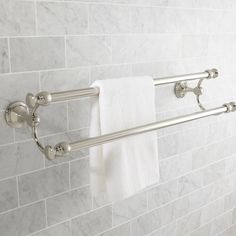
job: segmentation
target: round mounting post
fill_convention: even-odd
[[[5,114],[5,119],[8,125],[13,128],[20,128],[22,127],[28,122],[29,112],[28,106],[25,103],[21,102],[13,102],[15,103],[11,103],[6,109]]]

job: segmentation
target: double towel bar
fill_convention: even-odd
[[[95,88],[90,88],[75,90],[51,93],[43,91],[35,95],[31,94],[27,94],[26,99],[26,104],[22,102],[15,102],[10,104],[7,108],[5,114],[6,121],[8,125],[14,128],[19,128],[25,125],[25,123],[32,127],[33,135],[34,140],[39,148],[45,155],[47,159],[52,160],[58,156],[62,156],[70,152],[92,147],[114,141],[119,139],[152,131],[167,127],[202,118],[225,113],[236,111],[236,102],[230,102],[215,108],[206,110],[200,101],[200,97],[202,94],[202,89],[201,85],[204,79],[213,79],[218,77],[218,71],[215,69],[211,69],[203,72],[190,74],[159,78],[154,79],[154,86],[175,83],[175,95],[179,98],[184,97],[187,92],[193,92],[196,96],[198,104],[202,111],[162,121],[152,123],[116,132],[69,143],[70,142],[63,142],[59,143],[53,147],[48,144],[45,148],[38,139],[37,127],[40,121],[40,117],[36,112],[40,106],[45,106],[51,103],[56,102],[87,97],[95,96],[99,95],[99,89]],[[186,81],[200,80],[195,88],[189,88]]]

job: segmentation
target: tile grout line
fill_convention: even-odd
[[[34,0],[34,9],[35,23],[35,35],[38,36],[38,17],[37,4],[37,0]]]
[[[11,57],[10,41],[10,37],[7,37],[8,52],[9,56],[8,56],[9,70],[10,75],[12,72]]]
[[[226,175],[219,179],[214,182],[212,182],[194,190],[188,193],[173,200],[172,200],[165,204],[154,208],[152,209],[148,209],[148,211],[149,212],[145,211],[145,215],[147,213],[155,210],[161,207],[173,202],[177,200],[185,197],[195,192],[205,188],[218,182],[230,176],[234,176],[236,173],[236,171]],[[38,202],[43,201],[41,200],[52,198],[62,194],[66,193],[70,191],[77,190],[79,189],[88,187],[89,185],[86,184],[78,188],[79,187],[69,190],[69,189],[60,193],[38,200],[25,204],[19,206],[21,207],[25,207]],[[179,179],[180,177],[188,175],[189,173],[193,173],[192,172],[191,170],[183,175],[178,176],[175,178],[164,182],[154,187],[147,190],[148,191],[154,189],[160,185],[166,184],[172,181]],[[44,169],[43,167],[42,169],[27,173],[29,174],[47,169],[53,168],[59,166],[66,165],[69,163],[63,163],[56,164],[53,166],[48,166]],[[215,163],[224,161],[225,160],[232,158],[232,156],[229,156],[224,159],[216,161]],[[7,211],[3,212],[0,213],[0,215],[13,210],[17,209],[18,208],[14,208]],[[0,182],[12,178],[16,177],[15,176],[11,176],[11,177],[1,180]],[[17,175],[18,178],[22,176],[27,175],[25,173],[21,175]],[[76,160],[71,161],[80,161],[80,159]],[[206,166],[207,167],[211,166],[211,164],[210,164]],[[93,210],[98,209],[101,207],[93,209]],[[199,169],[205,169],[205,167],[202,168]],[[88,157],[83,158],[84,159]]]
[[[232,228],[236,227],[236,223],[232,224],[231,226],[224,230],[216,234],[218,235],[215,236],[222,236],[222,234],[226,232]]]
[[[47,0],[47,2],[54,3],[54,4],[61,3],[71,3],[81,5],[96,5],[100,6],[101,5],[116,6],[127,7],[127,6],[135,8],[152,8],[157,9],[155,8],[166,9],[180,10],[199,11],[212,11],[235,12],[236,10],[236,9],[228,7],[219,8],[207,7],[194,6],[190,6],[184,7],[185,6],[172,5],[144,4],[124,3],[115,2],[115,3],[107,1],[97,2],[95,0],[90,2],[84,1],[68,0],[67,1],[63,0],[64,1],[56,0]],[[30,2],[33,0],[24,0],[24,2]],[[39,2],[45,2],[45,0],[36,0]]]

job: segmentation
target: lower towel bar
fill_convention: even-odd
[[[70,152],[92,147],[110,142],[123,138],[144,133],[157,130],[163,128],[195,120],[215,115],[236,111],[236,103],[232,102],[231,103],[225,104],[223,106],[203,111],[198,112],[191,114],[170,119],[141,126],[136,127],[129,129],[103,135],[97,137],[93,137],[80,141],[68,143],[69,142],[62,142],[58,144],[54,147],[48,146],[45,147],[45,154],[47,158],[51,160],[58,156],[62,156]]]

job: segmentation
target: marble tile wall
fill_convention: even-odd
[[[54,161],[47,161],[32,142],[30,130],[26,128],[15,130],[8,127],[4,120],[4,110],[10,102],[24,99],[27,92],[35,93],[41,90],[56,91],[88,87],[94,80],[140,75],[164,76],[196,72],[215,67],[220,71],[219,80],[204,82],[205,93],[202,99],[207,107],[218,105],[235,99],[236,83],[235,77],[236,71],[236,0],[54,0],[0,0],[0,231],[1,236],[142,236],[234,236],[236,232],[236,114],[212,117],[164,129],[158,132],[158,140],[161,178],[160,183],[128,199],[113,203],[102,196],[96,198],[91,195],[89,187],[89,150],[78,151]],[[88,136],[88,130],[90,115],[90,98],[58,103],[44,108],[41,112],[40,137],[45,144],[54,144],[63,140],[77,140]],[[183,99],[176,99],[173,93],[173,84],[156,88],[157,120],[193,112],[198,110],[194,97],[190,95]]]

